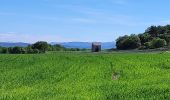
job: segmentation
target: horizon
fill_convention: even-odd
[[[162,1],[148,0],[139,1],[133,0],[105,0],[107,1],[99,0],[92,0],[94,1],[88,0],[84,1],[80,0],[36,0],[31,0],[27,1],[19,0],[11,1],[13,0],[1,0],[0,3],[0,35],[0,42],[16,42],[33,43],[38,41],[57,42],[114,42],[120,36],[134,34],[143,33],[148,26],[155,25],[166,25],[170,23],[170,14],[168,10],[167,11],[170,1],[166,0]]]

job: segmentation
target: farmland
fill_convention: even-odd
[[[5,100],[14,100],[27,99],[31,100],[40,99],[46,100],[48,99],[55,100],[57,99],[62,100],[66,99],[89,100],[102,99],[100,100],[125,99],[170,99],[170,53],[76,53],[60,52],[58,53],[36,54],[21,54],[16,55],[8,54],[0,54],[0,99]]]

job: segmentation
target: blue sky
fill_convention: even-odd
[[[8,42],[6,41],[14,42],[33,42],[37,41],[42,40],[50,42],[62,42],[79,41],[86,42],[99,41],[103,42],[110,41],[115,41],[116,38],[125,34],[140,33],[144,32],[147,27],[151,25],[165,25],[170,23],[170,12],[169,7],[170,1],[168,0],[108,0],[0,0],[0,42]]]

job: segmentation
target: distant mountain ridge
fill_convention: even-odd
[[[24,47],[28,46],[30,43],[17,42],[0,42],[0,46],[3,47],[16,47],[14,46]]]
[[[67,48],[79,48],[84,49],[82,48],[88,49],[92,48],[91,47],[92,42],[60,42],[62,43],[58,42],[53,42],[50,44],[59,44]],[[116,46],[115,42],[102,42],[101,46],[102,44],[102,49],[107,49],[116,48]]]
[[[91,47],[92,42],[53,42],[49,43],[52,45],[57,44],[59,44],[67,48],[79,48],[84,49],[82,48],[88,49],[92,48]],[[0,46],[3,47],[15,47],[16,46],[25,47],[29,45],[30,45],[30,43],[16,42],[17,43],[11,42],[0,42]],[[115,42],[102,42],[102,49],[109,49],[117,47],[115,46]]]

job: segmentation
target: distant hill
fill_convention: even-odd
[[[0,42],[0,46],[3,47],[15,47],[16,46],[25,47],[29,45],[29,43],[18,42],[14,43],[10,42]]]
[[[102,48],[105,49],[117,48],[116,47],[116,43],[114,42],[103,42],[102,44]]]
[[[59,44],[67,48],[81,48],[90,49],[91,48],[91,44],[93,43],[89,42],[65,42],[57,43],[54,42],[50,44]],[[115,48],[116,47],[115,42],[103,42],[102,45],[102,49],[108,49]]]
[[[54,45],[55,44],[59,44],[67,48],[80,48],[83,49],[81,48],[90,49],[91,48],[91,44],[93,43],[89,42],[51,42],[50,44]],[[13,47],[17,46],[24,47],[28,46],[30,43],[16,42],[17,43],[7,42],[0,42],[0,46],[3,47]],[[115,42],[103,42],[102,45],[102,49],[109,49],[117,47],[115,46]]]

